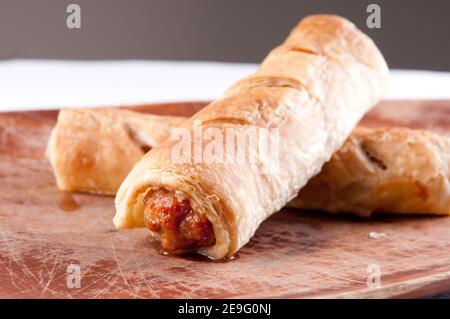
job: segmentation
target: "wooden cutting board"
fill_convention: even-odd
[[[114,213],[113,198],[63,193],[56,189],[50,166],[44,155],[46,142],[58,111],[0,113],[0,297],[104,298],[115,297],[147,298],[276,297],[406,297],[428,296],[450,291],[450,217],[417,217],[381,216],[368,220],[351,216],[337,216],[314,212],[303,212],[285,209],[263,223],[252,240],[233,259],[226,262],[213,262],[191,256],[181,258],[161,255],[151,246],[146,229],[116,231],[111,223]],[[367,115],[363,123],[370,126],[387,126],[400,125],[433,130],[447,135],[450,131],[450,101],[399,101],[382,103]],[[131,109],[161,114],[191,115],[206,103],[179,103],[175,104],[135,106]],[[384,233],[385,237],[376,239],[368,237],[370,232]],[[380,285],[377,289],[375,277],[379,270]],[[77,282],[78,269],[81,277]]]

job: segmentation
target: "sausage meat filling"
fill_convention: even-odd
[[[145,206],[144,217],[144,221],[147,228],[161,235],[161,248],[166,251],[171,252],[176,252],[195,249],[201,247],[213,245],[215,241],[214,231],[211,223],[204,214],[194,211],[191,206],[189,199],[176,193],[165,190],[158,190],[153,192],[149,192],[144,199]]]

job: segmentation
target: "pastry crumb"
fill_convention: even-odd
[[[373,231],[369,233],[369,237],[373,239],[378,239],[384,237],[386,237],[386,234],[381,232],[375,232]]]

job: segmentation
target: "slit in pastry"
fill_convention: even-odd
[[[125,124],[124,125],[124,129],[128,137],[142,152],[144,154],[151,150],[152,149],[152,145],[156,145],[156,142],[152,140],[138,129],[127,123]]]

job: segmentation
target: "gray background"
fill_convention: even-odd
[[[349,18],[374,39],[383,52],[390,66],[396,68],[430,69],[450,71],[450,0],[382,0],[376,1],[354,0],[311,0],[307,1],[279,0],[86,0],[0,0],[0,59],[21,58],[98,59],[160,59],[205,60],[247,62],[259,62],[269,50],[281,41],[302,16],[313,13],[336,13]],[[66,28],[66,6],[71,3],[80,4],[82,11],[82,27],[79,31]],[[367,16],[366,8],[369,3],[378,3],[382,10],[382,28],[369,30],[365,24]]]

